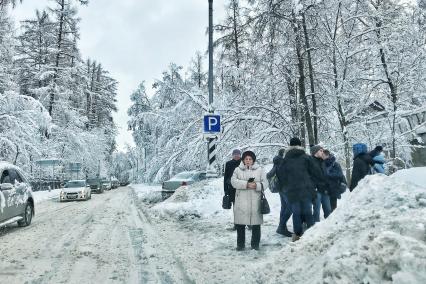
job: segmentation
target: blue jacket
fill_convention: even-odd
[[[385,157],[381,154],[374,157],[373,158],[374,164],[373,168],[375,173],[380,173],[384,174],[385,172],[384,163],[385,165]]]

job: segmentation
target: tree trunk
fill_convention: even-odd
[[[308,139],[309,145],[314,145],[315,143],[314,135],[311,117],[310,113],[309,106],[306,96],[305,84],[304,61],[301,49],[300,26],[293,11],[292,15],[293,17],[293,29],[295,34],[296,48],[296,55],[298,60],[298,64],[299,79],[298,83],[299,87],[299,93],[301,101],[303,105],[303,111],[304,121],[306,125],[306,130],[308,135]],[[305,129],[301,129],[301,132],[304,133]]]
[[[238,4],[237,0],[234,0],[233,3],[233,30],[235,45],[236,61],[236,65],[238,69],[240,66],[239,50],[238,33],[237,16]]]
[[[307,56],[309,73],[310,85],[311,96],[313,112],[313,122],[314,140],[314,144],[318,144],[319,143],[318,138],[318,125],[317,106],[315,89],[314,82],[314,74],[311,55],[311,51],[309,37],[307,29],[305,17],[305,13],[302,13],[302,22],[304,35],[305,39],[305,43],[307,51]]]
[[[396,117],[398,98],[397,88],[394,83],[391,77],[389,72],[385,53],[383,47],[380,47],[379,50],[381,63],[386,77],[386,82],[390,90],[390,96],[393,106],[392,129],[391,128],[392,138],[392,142],[391,140],[392,145],[391,158],[395,160],[396,156],[396,121],[397,117]],[[377,30],[376,32],[378,39],[380,45],[381,43],[381,32],[382,22],[376,18],[376,26]]]
[[[66,0],[62,0],[60,6],[61,4],[61,10],[60,8],[61,13],[59,21],[58,37],[57,46],[58,50],[57,51],[55,63],[55,71],[53,81],[53,88],[55,88],[58,76],[59,68],[60,54],[61,56],[62,40],[63,34],[64,16],[65,5],[64,1]],[[50,99],[48,110],[50,116],[52,117],[54,101],[55,101],[55,89],[51,90]]]

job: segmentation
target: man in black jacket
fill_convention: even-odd
[[[304,149],[301,145],[301,140],[295,137],[290,140],[290,146],[288,149],[281,166],[277,172],[277,176],[281,184],[285,189],[287,197],[291,207],[293,215],[293,226],[294,232],[293,237],[293,241],[298,240],[303,233],[302,222],[302,217],[309,229],[314,223],[312,212],[312,200],[316,194],[314,180],[318,180],[321,173],[318,170],[311,157],[305,153]]]
[[[318,178],[314,181],[317,191],[316,197],[314,203],[314,207],[313,214],[315,223],[320,221],[320,213],[321,205],[324,213],[324,218],[326,218],[330,215],[331,211],[331,206],[327,183],[325,176],[324,151],[323,147],[319,145],[315,145],[310,148],[312,158],[317,168],[317,172],[319,173]]]
[[[371,168],[374,164],[374,162],[372,158],[367,152],[367,146],[364,144],[360,143],[356,145],[362,146],[364,147],[357,147],[360,149],[356,151],[358,152],[354,152],[354,160],[351,180],[350,187],[349,187],[351,192],[352,192],[354,188],[358,185],[359,181],[365,177],[367,175],[371,173]]]
[[[232,153],[232,157],[233,157],[230,161],[226,162],[225,166],[224,181],[224,193],[225,195],[229,195],[230,197],[231,202],[234,203],[235,199],[235,195],[236,189],[232,187],[231,183],[231,179],[234,171],[240,164],[241,160],[241,151],[238,149],[234,149]]]
[[[286,196],[285,188],[281,188],[279,192],[281,204],[280,217],[279,225],[276,231],[277,233],[287,237],[292,237],[292,232],[289,231],[287,227],[287,222],[290,218],[292,214],[291,210],[290,205]],[[284,157],[285,149],[283,148],[279,150],[278,155],[273,158],[273,167],[267,175],[268,181],[272,176],[277,175],[277,172],[283,161]]]

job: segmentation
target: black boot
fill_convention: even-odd
[[[276,231],[276,233],[280,234],[286,237],[292,237],[292,235],[293,233],[289,231],[288,231],[287,227],[283,227],[285,228],[278,228]]]
[[[261,229],[260,225],[253,225],[252,228],[251,248],[255,250],[259,250],[259,246],[261,235]]]
[[[244,250],[245,246],[245,225],[237,225],[237,224],[235,225],[237,232],[237,251],[241,251]]]

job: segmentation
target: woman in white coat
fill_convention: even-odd
[[[237,251],[244,250],[245,246],[245,225],[251,225],[252,229],[251,248],[257,250],[259,249],[259,246],[261,234],[260,226],[263,222],[263,216],[261,213],[260,208],[261,190],[267,188],[267,183],[266,174],[260,166],[255,163],[256,159],[254,152],[250,151],[245,151],[242,156],[242,161],[239,166],[234,171],[231,181],[232,185],[236,190],[234,209],[234,221],[237,231]]]

